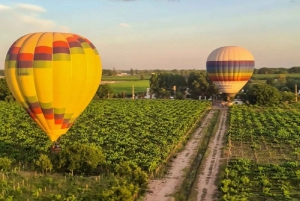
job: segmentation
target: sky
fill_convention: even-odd
[[[300,0],[83,0],[22,0],[18,1],[10,0],[0,0],[0,69],[4,69],[4,61],[7,52],[12,43],[20,37],[28,33],[46,31],[76,33],[89,39],[96,47],[100,55],[103,69],[128,70],[132,68],[140,70],[145,69],[205,69],[207,57],[213,50],[223,46],[242,46],[251,52],[255,59],[255,68],[268,67],[282,67],[289,68],[293,66],[300,66]]]

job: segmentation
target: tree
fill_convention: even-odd
[[[131,73],[129,74],[134,75],[134,71],[131,67],[130,72]]]
[[[5,100],[12,99],[12,95],[9,89],[5,79],[4,78],[0,78],[0,100]]]
[[[174,86],[176,86],[176,91],[179,91],[184,92],[186,88],[186,82],[185,78],[181,75],[176,74],[164,73],[156,73],[152,74],[149,81],[150,81],[150,88],[157,98],[168,98],[173,93],[174,95]]]
[[[140,80],[144,80],[145,79],[144,72],[142,70],[140,73]]]
[[[263,105],[268,105],[277,104],[280,102],[282,97],[280,93],[276,88],[271,86],[267,84],[256,84],[252,86],[249,91],[250,103],[254,104]]]
[[[0,160],[0,168],[2,171],[6,171],[10,169],[11,169],[11,165],[12,163],[11,159],[10,159],[6,157],[1,157]]]
[[[282,91],[284,92],[281,92],[281,101],[284,102],[293,102],[291,101],[295,100],[295,94],[291,92],[286,91]]]
[[[114,92],[113,87],[112,89],[111,85],[107,84],[101,84],[98,89],[96,93],[96,97],[101,98],[108,98],[113,96]]]
[[[211,96],[217,93],[217,89],[213,83],[210,80],[206,72],[191,72],[189,76],[187,82],[187,86],[189,89],[189,93],[190,93],[192,98],[198,98],[198,96]]]
[[[53,166],[52,165],[51,161],[47,155],[41,154],[39,158],[35,163],[37,167],[41,169],[43,173],[46,172],[46,174],[49,169],[51,173],[51,171]]]
[[[94,146],[90,146],[82,144],[76,144],[78,143],[74,144],[64,148],[57,156],[57,167],[62,170],[66,171],[66,170],[70,171],[72,175],[74,171],[87,174],[91,173],[97,166],[105,163],[105,158],[100,148]]]
[[[269,78],[266,80],[266,84],[271,85],[269,86],[273,86],[275,81],[275,79],[273,78]]]

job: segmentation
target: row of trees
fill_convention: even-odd
[[[189,94],[190,97],[196,99],[200,96],[207,96],[207,97],[215,95],[218,91],[214,84],[209,80],[207,73],[203,71],[195,72],[190,73],[187,79],[183,76],[179,74],[161,73],[157,74],[157,73],[151,75],[150,80],[150,87],[151,93],[155,94],[155,98],[166,98],[172,96],[176,96],[176,98],[180,99]]]
[[[247,100],[250,104],[265,105],[276,105],[282,102],[289,102],[289,103],[295,100],[295,94],[291,92],[287,91],[281,91],[277,89],[277,88],[265,83],[263,84],[255,84],[245,91],[240,93],[240,95],[241,99],[247,102]]]
[[[294,66],[296,67],[286,68],[269,68],[265,67],[258,69],[254,69],[254,74],[291,74],[300,73],[300,66]]]
[[[5,79],[4,78],[0,78],[0,100],[4,100],[8,101],[13,100],[13,97],[8,87]]]

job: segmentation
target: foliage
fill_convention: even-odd
[[[38,160],[35,161],[36,166],[40,169],[43,171],[41,172],[46,172],[46,174],[49,169],[51,173],[51,171],[53,167],[53,166],[50,159],[47,155],[43,154],[41,154]]]
[[[29,171],[34,170],[33,161],[45,162],[47,157],[41,157],[42,154],[48,155],[51,142],[43,131],[37,126],[17,103],[11,103],[0,101],[0,157],[7,157],[15,162],[10,169],[19,171],[9,175],[0,189],[5,191],[5,199],[12,195],[15,200],[70,200],[120,200],[124,199],[133,200],[147,185],[148,175],[152,174],[165,162],[169,155],[207,108],[211,106],[211,102],[207,101],[169,100],[132,100],[120,99],[108,100],[104,99],[97,101],[92,101],[67,133],[59,139],[62,150],[59,154],[50,156],[53,169],[51,174],[37,176]],[[98,157],[90,157],[88,148],[101,150],[106,160],[101,156],[100,166],[94,168]],[[74,177],[70,174],[64,177],[60,172],[67,172],[74,171]],[[82,173],[92,175],[89,177],[76,175]]]
[[[151,75],[150,80],[150,88],[152,92],[153,93],[154,93],[156,98],[167,98],[172,95],[173,95],[175,90],[174,86],[176,86],[176,91],[181,92],[185,91],[186,87],[186,82],[185,78],[181,75],[177,74],[163,73],[155,73]]]
[[[190,74],[187,81],[187,87],[189,88],[189,92],[191,95],[191,97],[197,99],[199,95],[204,96],[211,96],[217,93],[217,89],[213,83],[210,80],[206,72],[194,72]]]
[[[0,168],[2,171],[6,171],[10,169],[11,168],[12,160],[7,157],[0,157]]]
[[[249,99],[250,103],[254,104],[263,105],[270,105],[277,104],[279,103],[281,99],[281,95],[279,91],[275,88],[267,84],[257,84],[251,87],[249,91]]]
[[[9,89],[5,79],[4,78],[0,78],[0,100],[6,100],[8,101],[13,100],[12,94],[11,93]]]
[[[111,85],[107,84],[100,84],[95,96],[101,98],[108,98],[113,96],[114,92],[113,87],[112,89]]]
[[[299,122],[300,113],[291,106],[285,109],[272,107],[242,106],[233,105],[230,110],[228,136],[228,148],[230,151],[230,159],[226,168],[224,176],[219,188],[223,192],[222,200],[256,200],[260,201],[265,200],[298,200],[300,196],[299,190],[300,180],[299,174],[300,170],[299,160],[300,152],[298,145],[300,142],[300,137],[299,133],[300,129]]]
[[[93,146],[83,145],[85,144],[82,144],[76,143],[71,145],[67,146],[61,151],[57,154],[57,156],[54,161],[55,161],[56,169],[57,169],[64,172],[69,171],[71,171],[72,176],[74,171],[81,173],[88,174],[93,172],[93,171],[97,166],[105,163],[105,158],[100,148]]]

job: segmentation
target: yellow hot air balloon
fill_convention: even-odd
[[[100,57],[94,45],[87,39],[79,35],[70,33],[50,32],[40,32],[25,35],[14,42],[8,51],[5,62],[5,77],[9,87],[14,97],[28,113],[33,120],[47,133],[52,142],[56,141],[61,135],[65,134],[72,125],[78,116],[82,113],[93,97],[101,81],[102,69]]]
[[[248,81],[251,77],[253,73],[254,68],[254,64],[255,64],[253,55],[249,51],[244,48],[236,46],[227,46],[221,47],[216,49],[209,55],[206,63],[206,67],[208,75],[212,82],[218,87],[220,92],[225,93],[227,96],[228,101],[236,95],[240,90]]]

